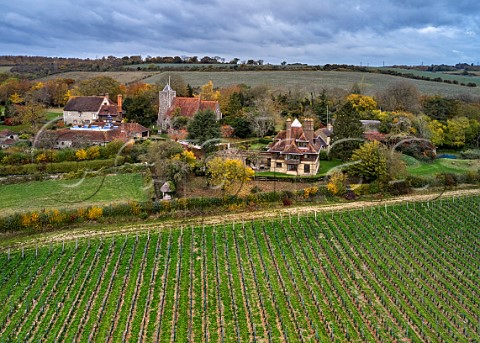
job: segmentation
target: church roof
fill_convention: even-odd
[[[167,116],[171,116],[175,114],[178,109],[181,115],[189,118],[193,118],[198,111],[210,109],[214,112],[217,110],[218,102],[216,101],[211,101],[201,100],[200,98],[180,97],[175,97],[173,100],[172,105],[167,112]]]

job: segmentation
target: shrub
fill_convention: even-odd
[[[82,149],[80,149],[76,151],[75,155],[77,160],[80,161],[86,160],[88,158],[88,154],[87,154],[86,150]]]
[[[327,185],[327,189],[334,195],[338,195],[340,196],[345,194],[347,189],[346,187],[347,179],[347,175],[339,171],[335,171],[330,177],[330,179]]]
[[[87,214],[87,218],[91,220],[96,220],[102,217],[103,212],[103,208],[99,207],[92,207],[88,209]]]
[[[303,196],[306,200],[307,199],[314,196],[318,193],[318,187],[314,186],[306,188],[303,191]]]
[[[470,149],[468,150],[462,151],[460,154],[461,158],[466,159],[480,159],[480,149]]]

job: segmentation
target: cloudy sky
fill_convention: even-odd
[[[426,64],[454,64],[460,62],[479,64],[480,59],[480,3],[476,0],[357,0],[245,0],[239,1],[207,0],[0,0],[0,55],[33,55],[93,58],[111,55],[121,57],[126,55],[159,56],[220,56],[229,59],[237,57],[241,60],[254,59],[276,64],[283,61],[313,64],[342,63],[359,65]]]

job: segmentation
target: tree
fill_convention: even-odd
[[[159,89],[163,89],[164,88],[166,84],[170,83],[171,88],[175,91],[177,96],[182,97],[188,97],[189,95],[188,85],[187,84],[181,75],[173,73],[164,73],[156,83],[156,84]]]
[[[377,180],[384,184],[389,181],[394,180],[399,176],[403,176],[405,170],[405,166],[400,157],[400,154],[388,149],[384,145],[377,141],[372,141],[364,144],[354,151],[350,160],[354,163],[348,167],[348,173],[351,175],[362,177],[365,181],[370,182]]]
[[[41,104],[35,103],[31,103],[21,106],[17,106],[17,116],[19,121],[26,126],[26,130],[32,133],[36,133],[40,126],[46,119],[46,113],[45,108]]]
[[[148,164],[152,178],[154,191],[156,200],[160,200],[162,197],[162,193],[160,189],[163,184],[168,181],[174,181],[177,185],[186,176],[190,169],[189,163],[186,158],[184,161],[180,157],[184,150],[182,146],[178,143],[173,141],[163,141],[159,142],[154,142],[149,145],[147,153],[141,156],[140,159]]]
[[[235,189],[240,189],[241,185],[251,180],[254,175],[254,171],[249,167],[245,166],[242,161],[235,159],[223,159],[219,157],[215,157],[207,162],[207,174],[210,185],[221,188],[224,192],[230,192]]]
[[[394,111],[403,111],[415,113],[419,112],[420,106],[420,101],[419,94],[418,90],[414,84],[405,81],[401,81],[394,84],[384,90],[384,91],[377,95],[378,104],[383,110]]]
[[[112,78],[107,76],[100,76],[94,78],[81,81],[78,86],[78,91],[79,95],[86,96],[96,96],[100,95],[109,94],[109,98],[116,99],[117,95],[121,93],[120,84],[119,82]]]
[[[124,110],[124,115],[127,120],[132,122],[136,122],[146,127],[149,127],[157,122],[157,109],[155,105],[156,98],[155,95],[149,92],[142,92],[140,94],[128,97],[125,99],[122,106]]]
[[[214,90],[213,82],[211,80],[206,84],[202,86],[201,85],[200,98],[203,100],[215,101],[219,99],[220,97],[220,92]]]
[[[351,156],[353,150],[359,147],[361,142],[363,139],[363,128],[360,119],[359,113],[355,110],[352,102],[348,102],[335,114],[335,118],[331,149],[332,155],[345,161]]]
[[[457,148],[464,147],[466,140],[466,132],[469,127],[469,120],[465,117],[456,117],[451,120],[447,120],[447,129],[445,137],[445,144],[452,147]]]
[[[436,95],[437,96],[427,97],[423,98],[422,104],[424,113],[433,119],[444,121],[452,118],[458,114],[459,105],[458,100],[454,99],[443,98],[443,97]]]
[[[437,146],[441,146],[444,144],[445,138],[446,125],[437,120],[432,120],[428,125],[428,127],[430,131],[430,136],[429,138],[434,145]]]
[[[208,109],[197,112],[188,125],[187,129],[188,131],[188,138],[197,144],[204,145],[204,151],[208,150],[212,146],[213,142],[221,137],[220,126],[216,119],[215,113],[211,110]]]
[[[372,97],[364,95],[358,94],[352,94],[347,97],[347,101],[351,102],[354,108],[360,115],[362,119],[370,119],[372,111],[377,110],[377,103]]]

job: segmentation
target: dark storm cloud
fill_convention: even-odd
[[[193,0],[133,1],[80,0],[76,1],[42,0],[33,3],[29,0],[16,0],[3,4],[0,19],[0,54],[16,54],[90,57],[112,55],[161,55],[214,56],[262,59],[267,62],[278,63],[282,61],[312,63],[345,63],[398,64],[439,63],[478,62],[480,47],[479,41],[480,5],[475,1],[371,1],[333,1],[284,1],[246,0],[237,2],[212,0],[198,2]]]

